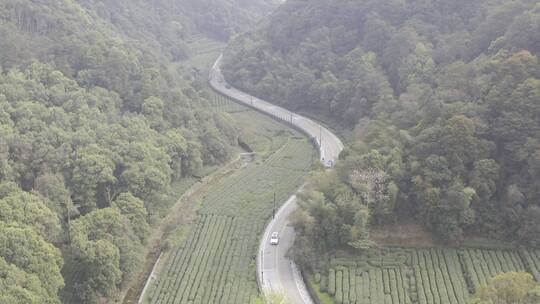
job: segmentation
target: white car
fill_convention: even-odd
[[[324,164],[325,168],[332,168],[333,166],[334,165],[332,160],[326,160],[328,161],[324,161]]]
[[[277,232],[273,232],[270,239],[270,244],[273,245],[278,245],[279,241],[279,233]]]

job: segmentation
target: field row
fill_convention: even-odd
[[[522,249],[518,250],[459,248],[427,248],[423,249],[405,248],[385,248],[377,252],[355,258],[336,258],[330,261],[330,268],[327,273],[316,276],[316,281],[321,291],[327,293],[339,304],[464,304],[468,303],[470,294],[474,293],[479,286],[486,284],[488,280],[499,273],[513,271],[527,271],[532,273],[538,281],[540,262],[540,250]]]
[[[406,291],[407,289],[406,271],[401,268],[378,268],[366,269],[339,267],[338,269],[330,269],[327,288],[328,293],[334,296],[337,303],[410,303],[410,299]]]
[[[210,101],[210,106],[216,110],[224,112],[232,113],[239,112],[247,111],[250,109],[249,108],[245,106],[233,101],[229,98],[218,94],[213,94],[213,96]]]
[[[259,296],[256,281],[255,260],[259,236],[263,232],[265,222],[272,215],[274,191],[276,195],[277,207],[300,186],[312,163],[313,152],[309,141],[301,136],[295,131],[283,127],[284,144],[264,161],[250,163],[238,171],[225,178],[212,187],[203,199],[198,213],[196,225],[191,229],[186,241],[180,246],[172,249],[165,257],[164,263],[146,295],[145,302],[154,304],[201,303],[251,303]]]
[[[526,271],[526,269],[518,251],[494,250],[466,249],[459,252],[464,269],[465,277],[469,282],[471,290],[475,290],[479,287],[486,284],[490,278],[494,277],[498,273],[513,271]],[[528,250],[520,250],[523,252],[528,252]]]
[[[201,35],[195,35],[191,37],[190,41],[187,41],[188,43],[191,54],[197,55],[201,55],[209,53],[219,53],[223,47],[223,43],[209,39]]]
[[[243,275],[247,272],[251,258],[245,250],[256,235],[245,231],[246,224],[233,217],[213,215],[201,215],[193,232],[183,247],[176,248],[167,261],[163,271],[160,275],[156,288],[151,291],[150,295],[151,303],[248,303],[257,296],[256,282],[249,276]]]
[[[523,263],[525,267],[533,276],[537,282],[540,282],[540,250],[536,249],[538,250],[521,250],[520,253]]]
[[[211,192],[205,198],[200,213],[211,213],[235,216],[243,215],[248,216],[268,217],[273,207],[273,196],[276,191],[277,201],[283,201],[296,189],[300,186],[307,171],[311,165],[312,150],[305,139],[297,139],[291,138],[278,152],[268,158],[263,164],[253,165],[234,175],[214,186]],[[293,169],[287,169],[281,166],[289,166]]]
[[[416,294],[412,293],[411,300],[415,303],[425,304],[430,303],[441,304],[452,303],[466,303],[468,299],[468,289],[462,274],[461,266],[457,250],[453,249],[437,249],[416,250],[412,252],[412,261],[410,266],[413,268],[416,290]]]

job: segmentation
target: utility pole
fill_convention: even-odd
[[[251,97],[251,105],[253,108],[253,96],[249,96]]]

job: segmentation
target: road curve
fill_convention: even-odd
[[[257,257],[257,277],[259,285],[263,293],[277,293],[285,296],[288,302],[302,304],[313,304],[296,264],[285,255],[294,242],[295,233],[293,228],[287,224],[289,216],[297,207],[295,194],[279,209],[279,210],[267,226],[261,240]],[[319,146],[320,158],[323,163],[330,161],[335,164],[344,146],[337,136],[324,127],[312,120],[233,88],[226,83],[220,69],[223,55],[219,56],[210,72],[210,84],[214,90],[252,108],[292,125],[301,130],[316,141]],[[275,231],[280,232],[280,242],[278,246],[269,245],[270,234]]]

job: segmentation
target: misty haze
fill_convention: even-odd
[[[0,304],[540,304],[540,3],[536,0],[5,0],[0,0]]]

